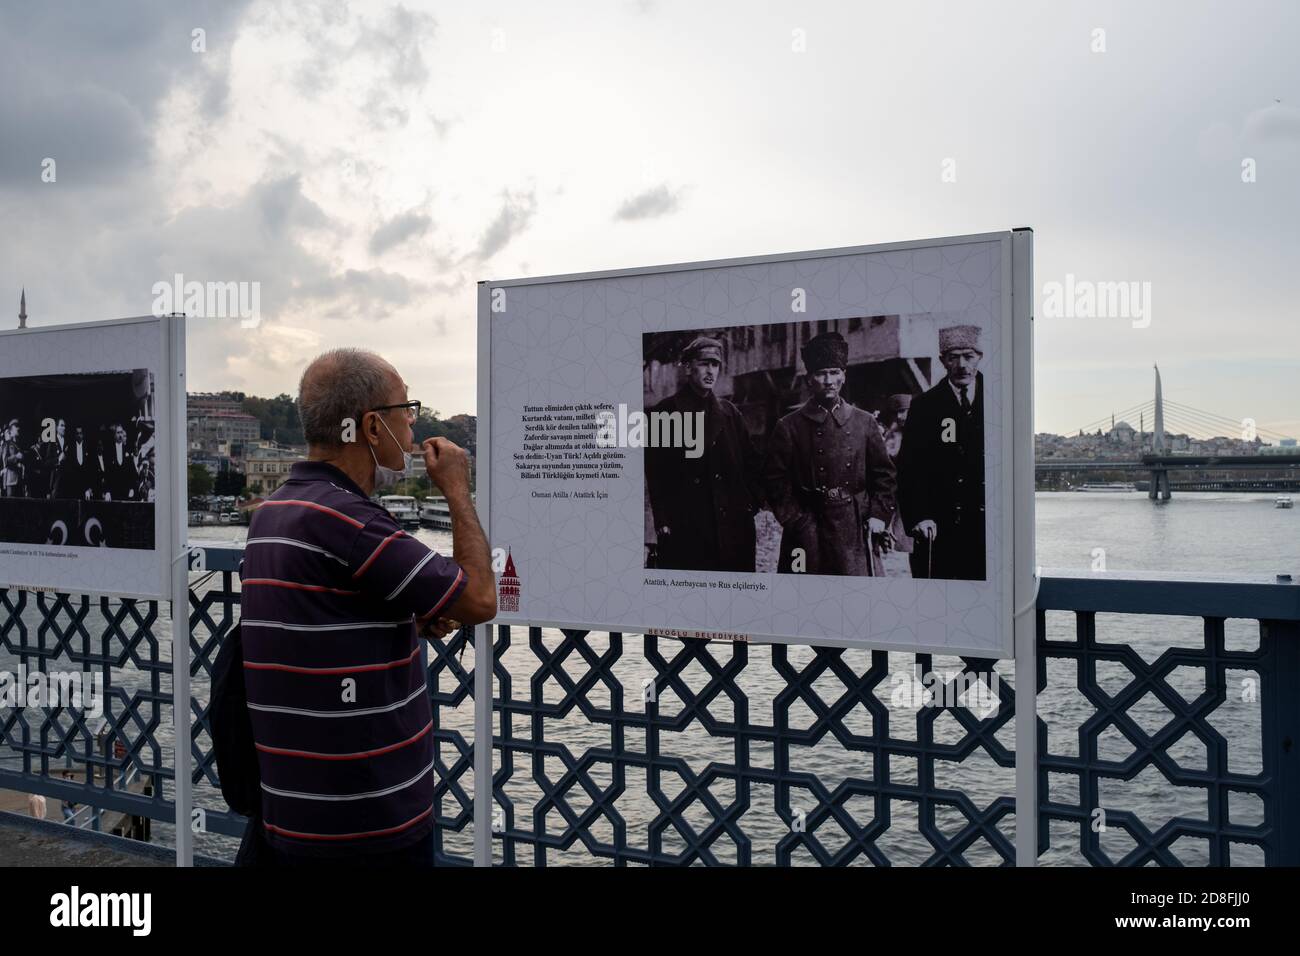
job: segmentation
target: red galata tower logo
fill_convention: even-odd
[[[521,584],[514,565],[512,555],[508,552],[505,568],[499,580],[498,589],[498,610],[502,612],[518,612]]]

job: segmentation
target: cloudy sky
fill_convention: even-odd
[[[1300,56],[1300,4],[1280,2],[1011,3],[701,2],[406,3],[249,0],[51,3],[0,6],[0,301],[11,315],[25,285],[33,326],[149,313],[155,284],[182,272],[188,279],[261,282],[261,325],[248,329],[232,318],[190,322],[190,387],[292,394],[305,359],[334,344],[368,344],[396,361],[416,396],[445,414],[474,410],[475,281],[842,246],[1033,226],[1037,285],[1075,280],[1150,282],[1150,325],[1120,318],[1038,318],[1036,323],[1037,429],[1067,431],[1150,398],[1152,362],[1160,362],[1167,397],[1285,434],[1300,435]]]

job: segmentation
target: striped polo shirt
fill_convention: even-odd
[[[432,711],[416,628],[451,605],[466,587],[467,575],[454,561],[436,553],[406,533],[345,474],[329,463],[295,462],[289,479],[252,515],[242,568],[242,626],[246,687],[261,776],[263,820],[268,840],[274,848],[303,855],[328,856],[399,849],[425,837],[433,825],[434,763]]]

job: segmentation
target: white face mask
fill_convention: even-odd
[[[408,451],[403,451],[404,459],[404,469],[400,471],[389,468],[379,463],[373,447],[369,446],[375,463],[375,473],[374,477],[375,487],[382,487],[393,484],[400,480],[412,469],[414,454]],[[397,444],[397,440],[381,417],[379,421]]]

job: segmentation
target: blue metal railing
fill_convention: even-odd
[[[986,710],[943,695],[970,675],[1014,684],[1011,663],[788,645],[725,644],[614,633],[494,626],[493,847],[498,864],[963,864],[1014,863],[1014,694],[1003,691]],[[1300,585],[1269,580],[1052,572],[1042,577],[1038,600],[1038,839],[1040,862],[1102,865],[1300,863]],[[0,763],[0,786],[171,821],[170,667],[157,604],[0,591],[0,657],[32,669],[99,669],[108,688],[107,724],[124,753],[99,753],[84,717],[68,708],[1,712]],[[436,738],[438,851],[442,864],[467,866],[473,858],[473,644],[462,631],[427,645]],[[245,820],[223,809],[212,759],[206,710],[211,662],[238,615],[237,546],[205,549],[206,578],[191,577],[191,740],[196,801],[207,834],[241,835]],[[915,676],[939,672],[932,707],[906,700]],[[58,767],[70,757],[77,767],[100,766],[94,785],[59,778]],[[154,784],[150,797],[118,786],[129,770]]]

